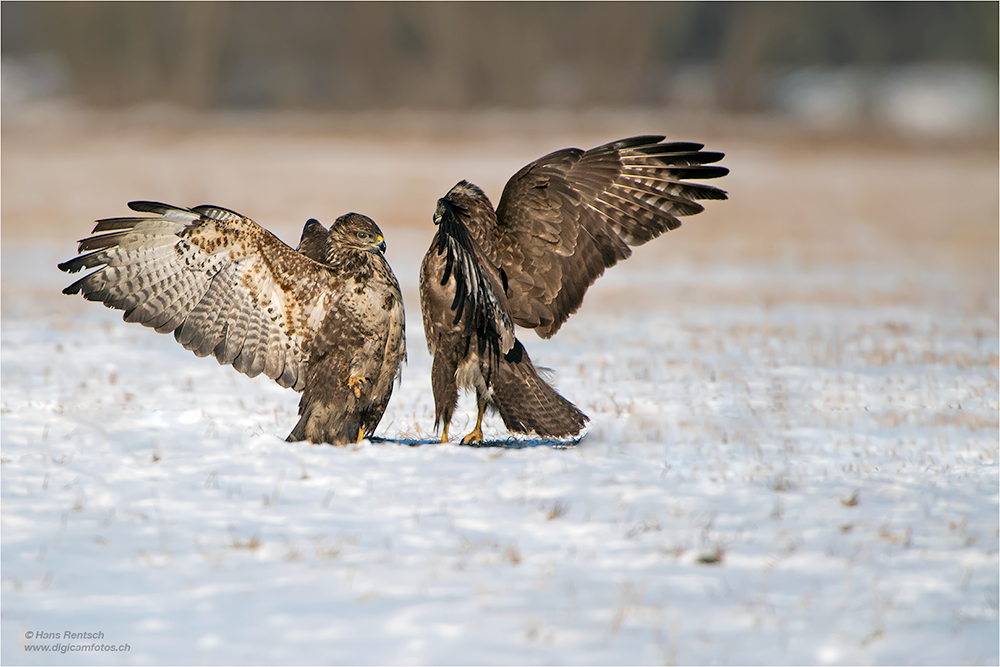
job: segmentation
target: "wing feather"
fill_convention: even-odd
[[[264,365],[264,353],[266,349],[267,337],[264,330],[261,311],[257,309],[250,309],[248,315],[246,339],[247,341],[233,361],[233,365],[236,370],[254,378],[262,372]]]
[[[466,313],[466,334],[476,330],[482,341],[488,341],[495,346],[493,353],[497,355],[507,352],[513,344],[513,326],[507,311],[506,295],[500,279],[485,257],[477,242],[462,219],[461,211],[453,209],[453,202],[448,201],[448,208],[439,222],[436,254],[444,255],[445,267],[439,283],[446,286],[450,280],[454,280],[455,292],[451,308],[454,313],[453,324],[458,324]]]
[[[252,377],[263,372],[282,385],[301,390],[305,382],[305,369],[314,332],[305,314],[331,305],[323,292],[334,292],[335,279],[330,269],[293,250],[250,219],[216,205],[185,209],[155,202],[131,202],[130,209],[153,216],[109,218],[97,221],[93,235],[79,242],[79,256],[59,265],[66,272],[96,269],[63,290],[67,294],[82,293],[84,297],[126,312],[123,319],[151,327],[162,333],[173,332],[177,341],[199,356],[214,355],[221,364],[233,364],[237,370]]]
[[[729,169],[711,164],[722,159],[723,153],[704,151],[702,144],[690,142],[663,142],[664,136],[650,135],[624,139],[589,150],[565,149],[551,153],[522,168],[507,183],[497,209],[498,227],[497,254],[509,281],[508,299],[513,321],[522,326],[535,328],[540,337],[550,338],[580,305],[587,289],[605,270],[631,254],[631,249],[681,225],[679,217],[697,214],[704,209],[696,200],[727,198],[725,191],[699,183],[689,183],[685,179],[711,179],[726,175]]]
[[[277,380],[284,375],[285,357],[285,351],[279,327],[271,327],[268,331],[263,373],[268,377]]]

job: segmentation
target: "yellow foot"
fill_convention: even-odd
[[[477,395],[477,405],[478,409],[476,425],[472,432],[471,432],[462,439],[463,444],[475,443],[479,443],[483,441],[482,422],[484,413],[486,406],[486,400]]]
[[[365,430],[363,426],[362,426],[360,427],[359,428],[358,435],[356,441],[357,442],[361,442],[364,438]]]
[[[365,376],[350,376],[347,383],[348,385],[353,391],[356,397],[356,398],[360,398],[361,392],[361,386],[369,381]]]
[[[463,444],[478,443],[482,442],[483,438],[483,433],[480,427],[478,426],[474,430],[465,436],[462,440]]]
[[[448,444],[448,436],[449,426],[450,425],[446,424],[443,429],[440,441],[440,444]]]

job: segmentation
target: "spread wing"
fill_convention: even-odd
[[[131,202],[130,209],[154,215],[98,220],[93,236],[79,242],[79,256],[58,266],[68,272],[98,268],[62,291],[67,294],[81,293],[86,298],[125,311],[124,321],[141,323],[162,333],[173,332],[177,341],[199,356],[214,355],[218,361],[252,377],[262,373],[286,387],[302,390],[306,380],[306,365],[315,329],[324,317],[337,287],[335,276],[327,268],[291,248],[246,217],[220,207],[204,206],[187,209],[151,202]]]
[[[696,200],[728,198],[723,190],[687,180],[723,177],[729,169],[710,165],[724,157],[721,153],[702,151],[702,144],[682,142],[663,143],[663,136],[641,136],[614,142],[590,150],[566,149],[549,154],[524,167],[507,182],[497,210],[499,230],[498,252],[510,286],[508,295],[512,316],[516,324],[535,329],[544,339],[552,336],[579,306],[587,289],[605,270],[631,254],[630,246],[640,245],[681,224],[677,217],[696,214],[704,209]]]

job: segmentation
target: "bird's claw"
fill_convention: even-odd
[[[369,381],[365,376],[352,376],[349,377],[347,384],[353,391],[356,398],[360,398],[361,394],[361,386]]]
[[[463,444],[470,444],[474,443],[477,444],[483,442],[483,433],[480,427],[477,427],[471,432],[465,436],[464,436],[462,440]]]

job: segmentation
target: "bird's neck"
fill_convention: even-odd
[[[375,273],[380,257],[374,253],[354,248],[335,247],[329,252],[327,263],[339,273],[344,273],[354,276],[361,282],[368,282]]]

